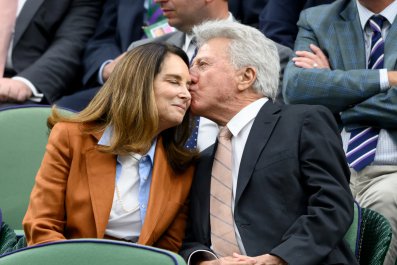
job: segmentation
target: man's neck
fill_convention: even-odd
[[[358,0],[361,4],[369,10],[376,14],[378,14],[384,10],[386,8],[392,3],[395,1],[393,0]]]

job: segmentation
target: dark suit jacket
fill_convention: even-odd
[[[51,103],[62,96],[71,92],[75,81],[81,79],[80,75],[79,77],[81,56],[86,42],[93,33],[100,11],[101,1],[83,0],[37,0],[26,2],[18,17],[16,22],[12,57],[14,72],[10,76],[16,74],[29,80],[42,92],[47,100]]]
[[[266,7],[260,12],[259,23],[261,31],[268,37],[273,40],[288,47],[293,48],[296,37],[298,32],[298,28],[296,24],[299,18],[300,13],[304,9],[315,6],[334,2],[336,0],[268,0]]]
[[[230,11],[237,20],[244,24],[253,26],[254,27],[258,28],[259,24],[259,15],[261,11],[266,5],[269,0],[228,0],[228,4],[229,8]]]
[[[95,34],[87,44],[84,54],[83,62],[84,66],[84,73],[83,82],[85,87],[93,87],[101,85],[97,81],[98,70],[104,61],[115,58],[125,51],[132,42],[138,40],[143,36],[143,32],[142,28],[143,24],[145,11],[144,6],[144,0],[107,0],[104,4],[102,15],[97,26]]]
[[[353,220],[353,200],[348,183],[350,174],[346,162],[337,126],[332,115],[326,108],[319,106],[293,105],[281,106],[268,101],[259,112],[250,131],[242,157],[239,171],[235,201],[234,219],[248,256],[255,256],[270,253],[280,257],[292,265],[342,264],[349,265],[357,264],[354,255],[347,244],[342,239]],[[186,238],[180,253],[187,259],[192,252],[199,249],[208,249],[211,244],[210,235],[209,206],[211,170],[216,146],[212,146],[202,152],[196,170],[191,192],[190,225],[187,230]]]

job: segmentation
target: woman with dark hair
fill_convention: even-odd
[[[106,238],[130,241],[176,251],[180,248],[184,233],[187,216],[187,200],[192,180],[193,166],[197,153],[184,147],[186,141],[190,133],[191,124],[188,110],[191,98],[188,89],[190,82],[187,56],[181,49],[167,44],[151,43],[136,48],[126,54],[103,87],[88,106],[81,112],[72,116],[63,116],[54,109],[48,123],[51,132],[42,164],[37,174],[28,209],[23,222],[25,234],[29,245],[59,240],[77,238]]]

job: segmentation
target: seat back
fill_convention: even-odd
[[[49,131],[46,123],[51,111],[51,106],[38,106],[24,106],[13,108],[7,108],[0,110],[0,140],[1,144],[0,153],[0,177],[1,181],[0,190],[0,206],[3,212],[3,219],[12,227],[17,230],[22,230],[22,220],[27,208],[32,187],[33,187],[35,176],[42,160],[48,138]],[[70,112],[65,109],[60,112]]]
[[[391,241],[392,233],[391,225],[385,217],[379,213],[370,209],[366,208],[362,208],[361,236],[359,243],[359,265],[382,265],[383,263]]]
[[[85,264],[108,265],[136,264],[143,265],[186,265],[182,257],[177,254],[161,249],[130,243],[110,240],[94,239],[75,239],[71,240],[58,241],[51,243],[24,248],[11,253],[6,254],[0,257],[0,265],[12,265],[16,264],[21,265],[27,264],[32,265],[81,265]]]

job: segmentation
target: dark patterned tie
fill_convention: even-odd
[[[217,148],[215,155],[212,171],[210,194],[210,212],[211,238],[212,248],[218,257],[231,256],[235,252],[240,253],[235,234],[232,210],[232,167],[231,133],[226,126],[220,129]]]
[[[361,170],[374,161],[379,132],[378,128],[367,127],[369,128],[361,128],[351,131],[351,135],[349,141],[346,155],[349,166],[353,168],[357,171]],[[383,68],[384,56],[384,41],[381,33],[385,17],[378,15],[370,17],[368,24],[373,33],[371,40],[371,49],[368,64],[368,69],[379,69]]]

